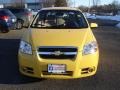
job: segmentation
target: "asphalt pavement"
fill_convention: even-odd
[[[20,39],[22,35],[26,29],[20,30],[15,30],[11,31],[8,33],[4,34],[0,33],[0,90],[120,90],[120,29],[110,25],[108,25],[101,26],[93,30],[98,42],[100,51],[100,57],[98,69],[97,74],[94,76],[84,78],[68,80],[46,79],[40,79],[28,77],[24,76],[19,73],[18,67],[18,63],[17,54],[19,46]]]

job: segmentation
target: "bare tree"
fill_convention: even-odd
[[[50,7],[54,6],[54,4],[55,0],[39,0],[39,1],[42,5],[42,7]]]
[[[64,6],[62,7],[68,6],[69,3],[70,5],[70,0],[39,0],[40,3],[42,3],[42,7],[52,7],[53,6],[57,7],[61,7]]]
[[[55,0],[55,4],[53,4],[57,7],[64,7],[68,6],[67,1],[68,0]]]
[[[67,0],[67,6],[72,6],[73,5],[73,1],[71,0]]]
[[[88,9],[90,9],[86,6],[79,6],[78,8],[84,12],[88,12]]]

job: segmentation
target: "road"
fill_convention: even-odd
[[[99,45],[100,51],[100,57],[98,70],[96,75],[95,76],[78,79],[68,80],[63,80],[39,79],[27,77],[20,74],[18,70],[18,64],[17,55],[19,43],[21,37],[24,32],[24,30],[19,31],[12,31],[6,34],[0,34],[0,90],[120,90],[120,29],[117,28],[113,26],[105,26],[105,25],[100,27],[93,30],[93,31],[97,39]]]

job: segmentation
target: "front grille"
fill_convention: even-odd
[[[76,57],[77,53],[77,48],[75,47],[60,47],[62,46],[58,47],[60,46],[54,47],[52,46],[48,47],[43,46],[45,47],[41,47],[38,49],[38,53],[41,58],[46,59],[74,59]]]

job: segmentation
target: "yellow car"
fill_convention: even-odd
[[[29,28],[25,32],[22,39],[21,39],[18,58],[19,58],[19,69],[22,74],[33,77],[40,78],[44,78],[65,79],[71,79],[85,77],[93,75],[96,73],[98,64],[99,56],[99,51],[97,42],[91,30],[91,28],[97,27],[97,23],[92,23],[89,25],[86,19],[80,10],[74,8],[62,7],[52,7],[50,8],[45,8],[39,11],[37,15],[35,17]]]

